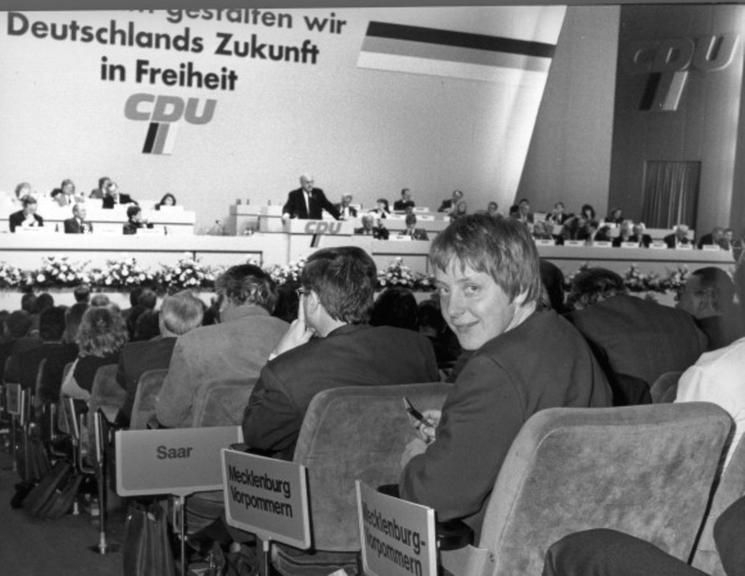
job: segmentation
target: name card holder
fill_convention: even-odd
[[[612,247],[612,242],[610,241],[593,241],[592,245],[593,247],[610,248]]]
[[[356,480],[357,503],[363,572],[367,576],[409,576],[413,574],[424,576],[437,576],[437,545],[435,529],[435,511],[431,508],[380,493],[360,480]]]
[[[307,470],[304,465],[223,448],[221,453],[226,522],[230,526],[252,533],[261,541],[262,559],[262,575],[270,575],[269,562],[271,542],[276,541],[301,549],[308,549],[311,545],[310,517],[307,484]]]
[[[167,494],[178,498],[175,504],[175,522],[178,527],[181,546],[181,576],[186,574],[185,549],[185,497],[195,492],[222,489],[222,480],[220,450],[232,444],[244,441],[241,426],[222,427],[184,428],[145,430],[120,430],[115,433],[116,477],[117,493],[121,496]]]
[[[702,245],[701,249],[707,251],[715,251],[717,252],[722,250],[722,248],[717,244],[705,244],[703,245]]]
[[[676,246],[676,250],[693,250],[693,245],[692,243],[688,243],[686,244],[679,244]]]
[[[554,239],[542,238],[537,238],[533,240],[537,246],[553,246],[555,245],[555,241]]]
[[[564,241],[564,245],[566,246],[575,247],[582,247],[586,245],[586,242],[583,240],[571,240],[569,239]]]
[[[639,248],[639,244],[636,242],[632,242],[624,241],[626,242],[621,242],[621,247],[624,248]]]
[[[668,248],[666,243],[663,241],[654,241],[650,244],[649,249],[663,250]]]

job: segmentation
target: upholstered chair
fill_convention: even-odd
[[[143,372],[139,377],[131,414],[130,419],[130,429],[146,429],[148,421],[155,416],[155,407],[157,400],[157,396],[163,384],[164,379],[169,370],[165,369],[153,369]]]

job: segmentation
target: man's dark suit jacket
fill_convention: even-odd
[[[77,220],[79,219],[73,217],[64,221],[64,232],[67,234],[76,234],[89,233],[93,231],[92,223],[83,221],[82,224]]]
[[[102,208],[107,209],[112,209],[117,204],[128,204],[132,203],[137,204],[137,203],[130,195],[121,193],[119,194],[118,203],[113,196],[107,195],[103,197],[102,204]]]
[[[15,228],[21,226],[25,219],[24,215],[23,210],[21,210],[10,214],[9,219],[9,231],[14,232]],[[37,226],[43,226],[43,218],[38,214],[33,214]]]
[[[415,207],[415,202],[412,200],[395,200],[393,207],[394,211],[406,211],[410,208]]]
[[[351,206],[348,207],[349,214],[348,218],[354,218],[358,216],[358,213],[356,208]],[[341,218],[343,210],[342,204],[338,202],[335,206],[340,217]]]
[[[127,393],[124,405],[119,409],[123,417],[129,422],[137,388],[139,378],[145,371],[155,369],[168,369],[172,354],[177,338],[160,336],[150,340],[129,342],[122,347],[118,363],[117,382]]]
[[[282,209],[282,213],[289,213],[291,218],[308,219],[321,219],[323,210],[329,212],[335,219],[339,220],[339,213],[337,209],[326,197],[322,189],[314,187],[310,193],[309,204],[309,212],[306,207],[303,188],[299,188],[289,192],[287,200]]]
[[[262,370],[245,411],[243,423],[244,441],[250,446],[286,459],[292,458],[299,431],[307,408],[314,395],[324,390],[344,386],[366,386],[432,382],[440,379],[432,345],[426,337],[414,331],[386,326],[373,327],[364,325],[345,325],[333,331],[325,338],[316,338],[269,361]]]
[[[580,310],[569,313],[567,317],[579,330],[588,342],[605,370],[614,395],[614,405],[650,403],[649,388],[659,376],[668,371],[683,371],[696,362],[707,346],[707,338],[697,327],[692,317],[684,311],[628,295],[618,295]]]
[[[674,233],[664,237],[664,241],[668,248],[674,249],[676,246],[676,236]],[[687,237],[677,242],[684,244],[690,244],[690,241]]]

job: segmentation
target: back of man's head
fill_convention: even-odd
[[[615,272],[604,268],[596,267],[584,270],[578,273],[572,281],[568,302],[573,309],[582,309],[588,306],[620,294],[625,294],[626,290],[623,278]]]
[[[151,310],[155,309],[157,302],[157,294],[152,290],[145,288],[140,294],[137,300],[137,304]]]
[[[61,340],[65,330],[66,324],[65,319],[67,306],[53,306],[43,310],[40,314],[39,319],[39,336],[44,341],[55,342]]]
[[[313,253],[307,260],[301,276],[301,283],[306,290],[313,290],[318,296],[321,304],[330,317],[337,321],[353,324],[367,323],[374,304],[374,292],[377,281],[377,270],[374,262],[367,252],[356,246],[337,247],[321,249]]]
[[[46,309],[54,306],[54,298],[49,292],[44,292],[37,297],[36,304],[36,308],[38,312],[40,312]]]
[[[273,312],[277,298],[277,287],[270,275],[258,266],[252,264],[234,265],[217,278],[215,285],[217,292],[227,299],[234,306],[239,306],[247,304],[253,304],[265,308],[269,313]]]
[[[22,295],[21,300],[21,309],[31,314],[35,313],[37,310],[37,296],[31,292],[27,292]]]
[[[171,335],[178,336],[184,334],[201,325],[204,313],[205,306],[201,301],[188,290],[183,290],[165,298],[161,306],[159,320],[160,331],[163,336]]]
[[[698,277],[700,284],[699,289],[711,292],[712,299],[711,303],[713,308],[718,312],[727,312],[733,305],[736,291],[734,282],[727,272],[717,267],[710,266],[696,269],[691,275]]]
[[[91,293],[90,286],[86,284],[82,284],[74,288],[74,292],[73,290],[75,301],[78,302],[88,303],[90,300],[90,295]]]

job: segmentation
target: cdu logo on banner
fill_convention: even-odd
[[[125,104],[124,114],[127,119],[138,121],[148,121],[149,125],[142,150],[146,154],[171,154],[173,150],[178,127],[181,120],[194,125],[203,125],[211,121],[214,115],[217,101],[213,99],[202,100],[195,98],[183,99],[177,96],[157,95],[146,93],[135,93],[128,98]]]
[[[632,42],[622,51],[622,61],[627,74],[649,74],[639,108],[643,110],[674,111],[678,109],[689,74],[696,71],[702,73],[723,70],[732,62],[739,43],[739,34],[703,36],[695,38],[675,38]]]

